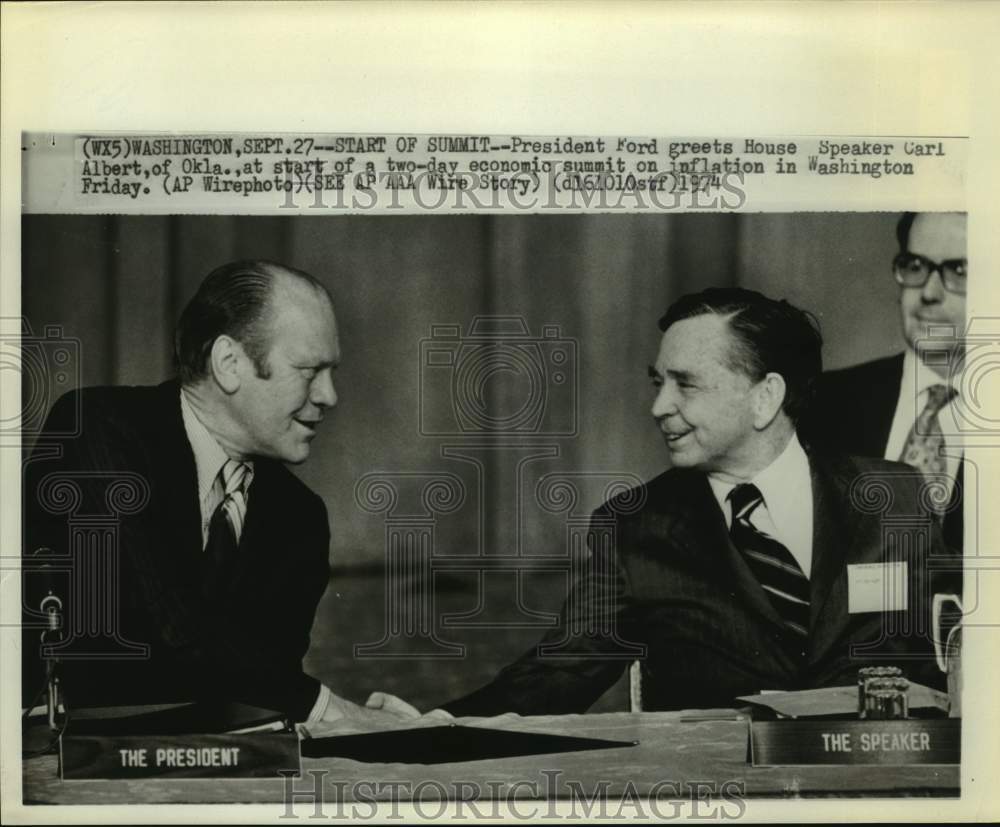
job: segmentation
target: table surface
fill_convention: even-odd
[[[309,771],[323,770],[324,802],[350,801],[355,784],[362,784],[366,798],[406,800],[416,790],[422,800],[433,800],[442,788],[451,797],[466,797],[478,788],[486,799],[492,790],[503,796],[561,799],[604,788],[609,796],[654,794],[661,800],[690,797],[691,785],[706,782],[723,795],[726,783],[731,797],[785,797],[883,795],[959,796],[960,774],[958,766],[876,766],[754,767],[747,763],[748,724],[730,710],[635,713],[456,719],[461,725],[639,742],[632,747],[426,765],[390,763],[364,763],[343,758],[302,759],[303,778],[294,781],[294,790],[311,790],[314,780]],[[280,779],[60,781],[56,755],[26,760],[23,770],[23,799],[25,804],[231,803],[283,802],[286,782]],[[348,724],[337,724],[321,733],[333,735],[360,731]],[[415,725],[440,725],[440,720]]]

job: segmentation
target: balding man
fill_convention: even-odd
[[[59,441],[59,457],[29,462],[25,488],[28,553],[69,562],[67,575],[55,590],[66,598],[63,646],[58,648],[63,685],[71,704],[117,705],[207,699],[245,702],[280,711],[297,722],[376,714],[339,697],[301,669],[316,608],[329,579],[327,512],[322,500],[284,466],[305,462],[324,415],[338,402],[332,375],[341,358],[333,301],[321,283],[305,272],[263,260],[228,263],[210,273],[182,314],[176,330],[175,352],[179,378],[154,387],[88,388],[62,396],[50,413],[45,434],[72,433],[71,420],[78,416],[78,435]],[[110,611],[98,632],[78,620],[103,612],[98,555],[70,548],[67,510],[53,507],[51,481],[63,479],[80,497],[72,515],[107,511],[109,479],[148,491],[148,502],[140,508],[125,508],[118,527],[118,569],[107,582]],[[25,653],[38,654],[37,638],[26,638]]]

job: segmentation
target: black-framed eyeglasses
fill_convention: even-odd
[[[959,294],[965,294],[968,268],[967,258],[951,259],[940,262],[936,262],[916,253],[905,252],[897,255],[893,262],[894,275],[898,284],[904,287],[921,288],[926,284],[932,272],[938,272],[945,290]]]

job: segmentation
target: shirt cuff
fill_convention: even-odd
[[[317,698],[312,708],[306,721],[307,724],[316,724],[323,720],[333,696],[332,691],[325,685],[321,684]]]

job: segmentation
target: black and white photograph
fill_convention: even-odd
[[[25,464],[26,606],[41,616],[25,630],[24,699],[55,669],[69,719],[61,754],[86,708],[222,702],[269,710],[319,733],[420,730],[427,724],[502,716],[498,731],[613,738],[602,769],[644,762],[635,712],[655,712],[669,750],[729,736],[730,750],[706,751],[701,760],[753,794],[755,777],[744,768],[746,715],[770,719],[789,706],[821,720],[859,714],[943,721],[961,704],[932,622],[933,601],[961,595],[961,498],[966,479],[957,391],[962,339],[930,335],[936,325],[965,330],[966,215],[959,213],[805,215],[124,216],[25,215],[23,305],[33,367],[22,394],[39,427]],[[813,768],[815,790],[949,790],[947,769],[918,767]],[[541,757],[503,762],[534,784],[540,767],[561,768],[587,790],[604,779],[587,751],[555,764],[547,747]],[[461,768],[434,727],[422,746],[385,743],[382,764],[418,748],[434,759],[428,777],[443,785]],[[781,795],[789,780],[768,771],[759,791]],[[54,636],[43,620],[54,595],[64,622]],[[663,779],[663,753],[647,755],[649,783]],[[865,668],[887,696],[855,688]],[[601,712],[596,729],[561,716]]]
[[[20,755],[4,757],[5,810],[20,824],[133,811],[137,824],[176,814],[193,821],[231,819],[237,804],[262,822],[294,818],[533,821],[831,818],[956,815],[974,821],[992,807],[979,762],[993,726],[981,692],[995,637],[992,489],[997,318],[980,298],[990,267],[972,254],[984,220],[974,203],[979,146],[965,130],[705,129],[600,125],[600,129],[407,128],[290,128],[119,127],[96,118],[54,128],[23,121],[16,136],[19,191],[13,220],[6,192],[4,289],[16,281],[17,304],[3,304],[3,489],[20,493],[4,548],[4,730]],[[975,792],[979,816],[959,809]]]

